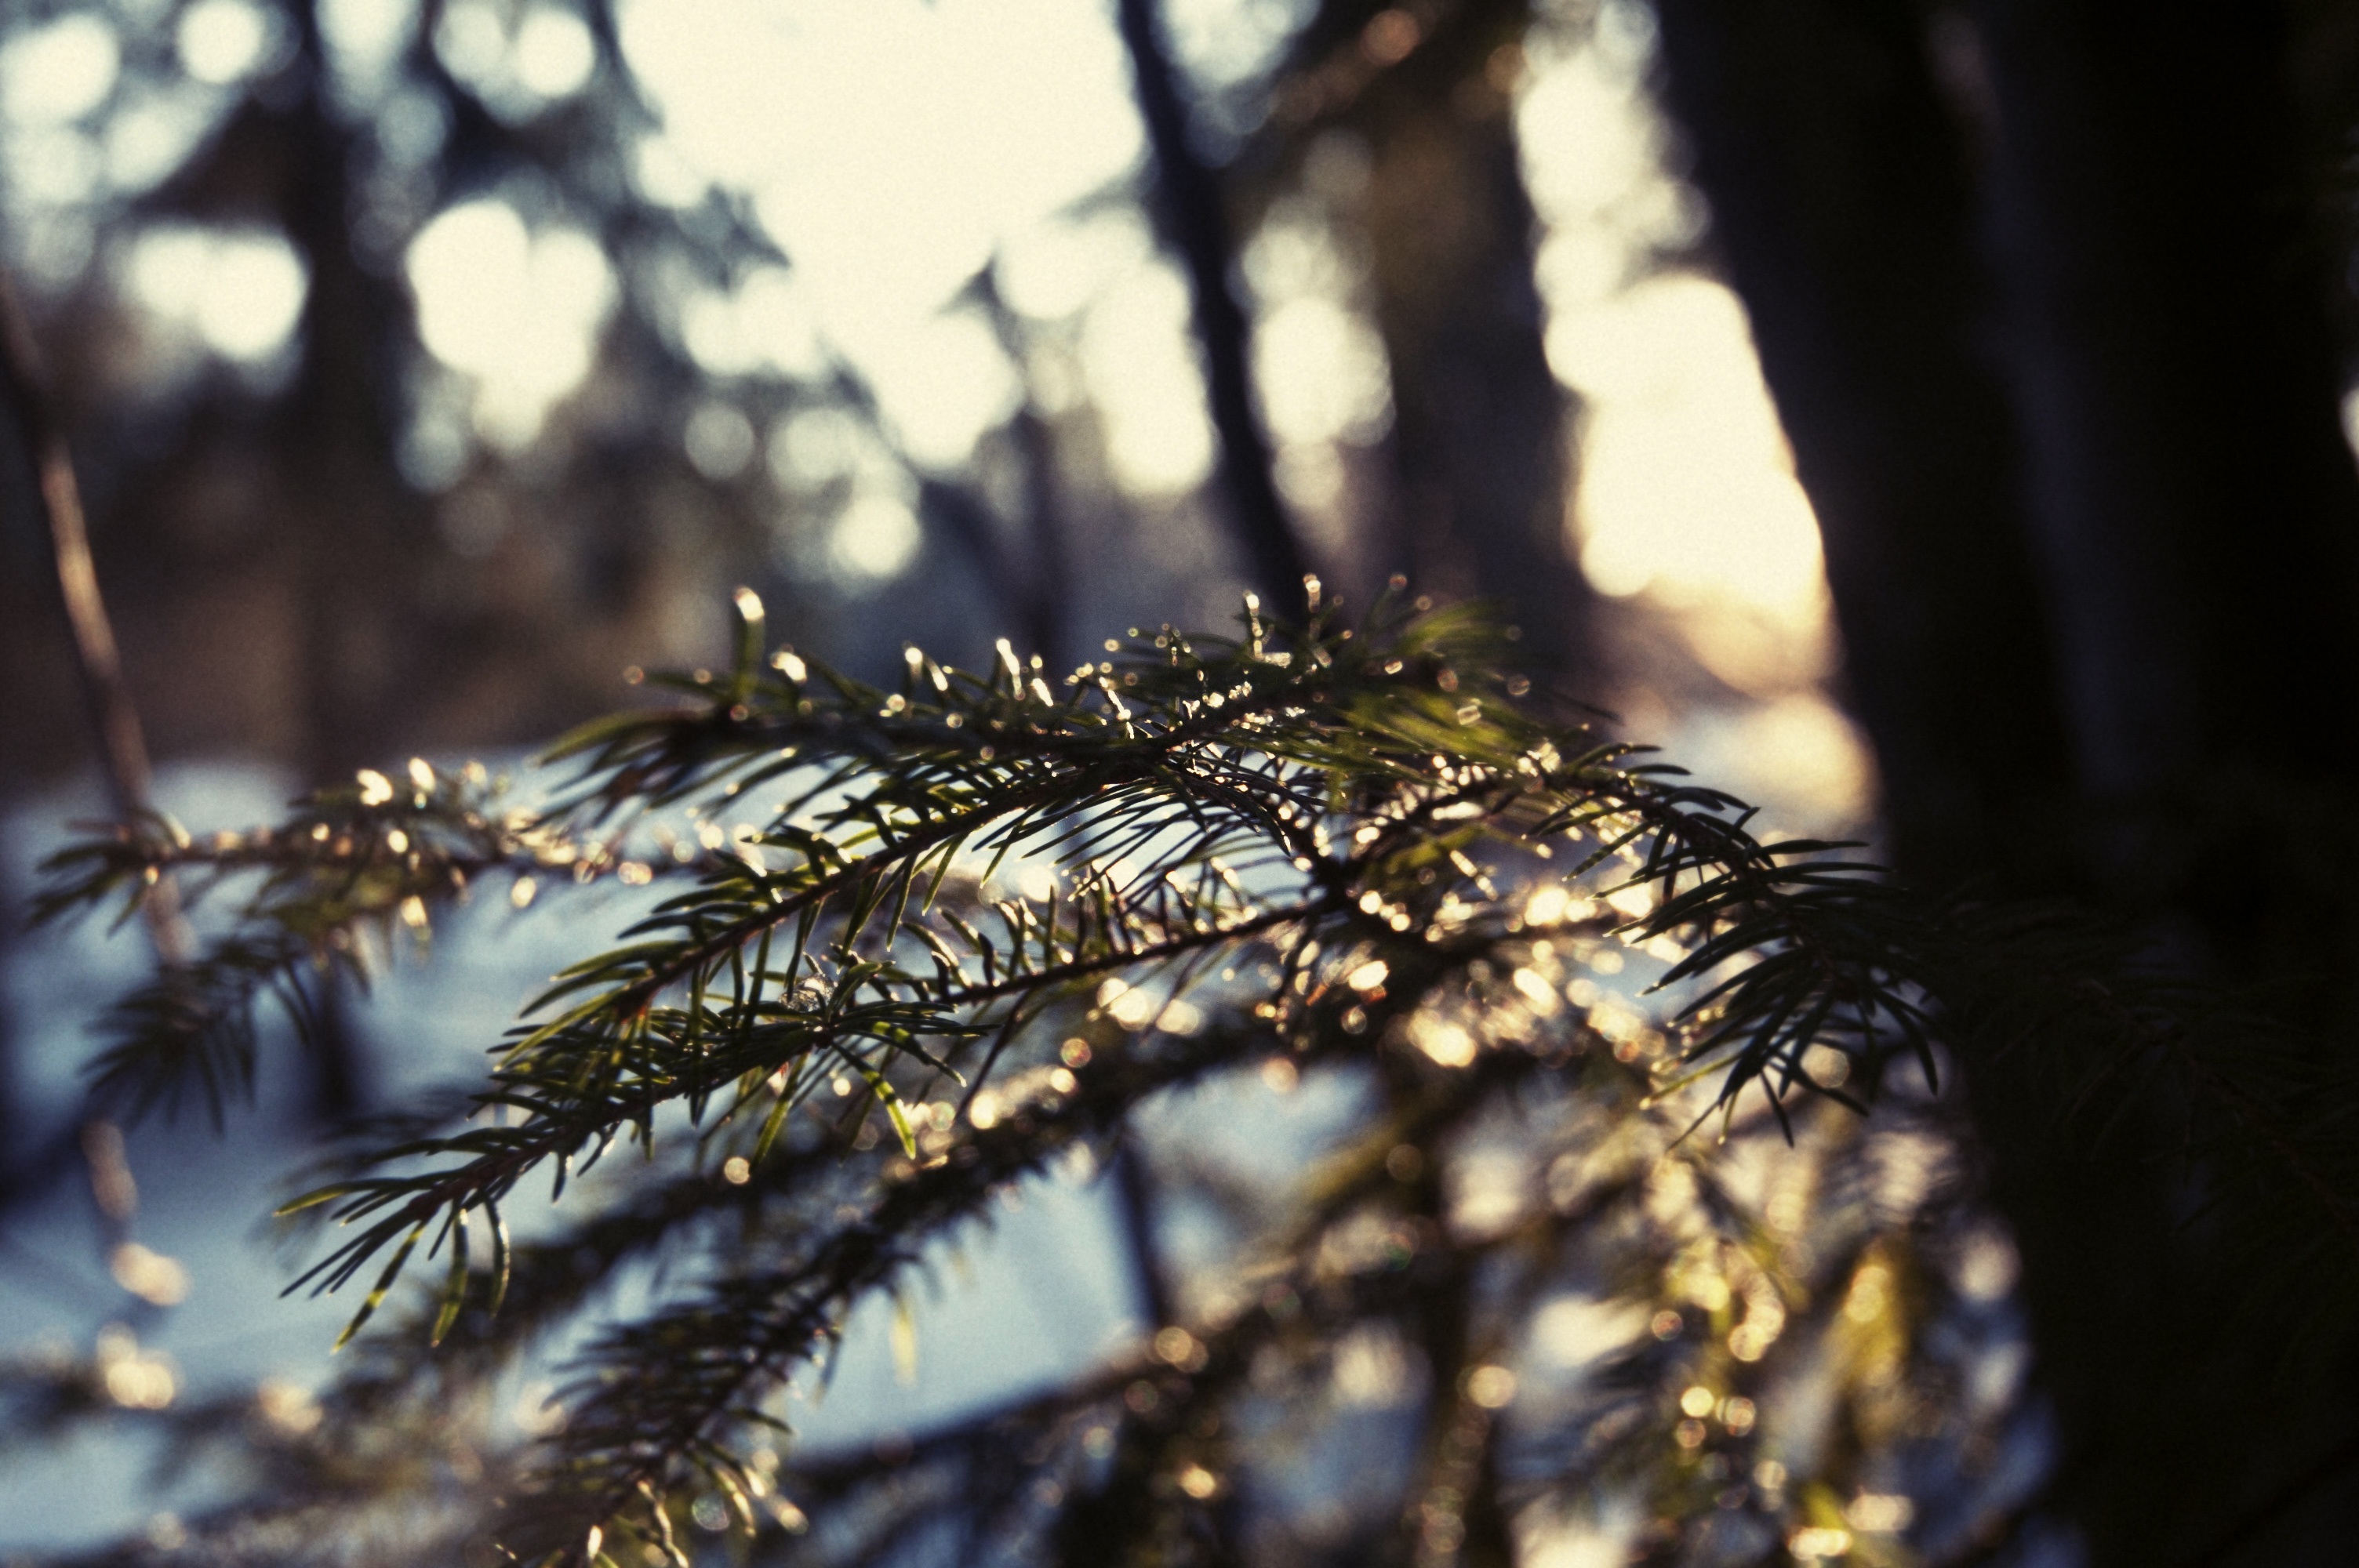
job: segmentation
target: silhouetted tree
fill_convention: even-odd
[[[2094,897],[2200,969],[2281,986],[2273,1004],[2348,1039],[2354,914],[2343,820],[2355,785],[2347,713],[2359,697],[2359,482],[2339,426],[2327,152],[2348,124],[2350,51],[2330,26],[2296,34],[2288,9],[2001,5],[1943,9],[1801,3],[1741,11],[1662,0],[1668,87],[1823,529],[1852,692],[1878,751],[1897,861],[1917,881]],[[2229,1559],[2326,1561],[2347,1528],[2351,1344],[2345,1325],[2322,1327],[2289,1383],[2280,1343],[2228,1309],[2254,1288],[2223,1261],[2221,1230],[2186,1218],[2208,1188],[2158,1160],[2163,1126],[2134,1123],[2100,1159],[2060,1137],[2035,1045],[1966,1068],[1996,1197],[2023,1242],[2040,1372],[2064,1428],[2049,1501],[2102,1563]],[[2304,124],[2297,73],[2337,121]]]

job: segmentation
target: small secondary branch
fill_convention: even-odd
[[[73,643],[76,666],[114,811],[126,823],[150,813],[152,775],[142,727],[122,672],[119,651],[96,578],[80,493],[64,436],[42,386],[36,344],[12,281],[0,273],[0,394],[17,422],[35,479],[35,494],[41,531],[50,543],[59,590]],[[172,884],[163,881],[143,901],[150,938],[159,961],[173,968],[187,962],[191,946]]]

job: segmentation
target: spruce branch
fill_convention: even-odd
[[[600,1562],[624,1542],[679,1561],[683,1508],[721,1496],[756,1535],[781,1528],[775,1478],[760,1468],[793,1379],[824,1362],[858,1303],[896,1292],[1000,1193],[1080,1151],[1112,1159],[1147,1105],[1243,1069],[1375,1074],[1391,1111],[1312,1178],[1256,1263],[1263,1304],[1167,1324],[1206,1358],[1147,1379],[1171,1411],[1213,1413],[1256,1356],[1435,1307],[1433,1270],[1456,1270],[1457,1327],[1430,1331],[1430,1498],[1526,1496],[1504,1429],[1456,1379],[1570,1258],[1602,1248],[1658,1330],[1600,1373],[1612,1420],[1680,1430],[1701,1379],[1743,1389],[1789,1315],[1917,1265],[1906,1238],[1858,1218],[1806,1269],[1681,1139],[1706,1117],[1740,1145],[1775,1135],[1837,1164],[1861,1157],[1814,1106],[1888,1107],[1896,1062],[1930,1096],[1949,1055],[2037,1048],[2087,1106],[2114,1115],[2166,1066],[2199,1115],[2189,1145],[2235,1205],[2286,1173],[2338,1225],[2358,1186],[2334,1120],[2234,1052],[2235,1010],[2196,1006],[2079,925],[1917,901],[1834,844],[1756,838],[1748,807],[1634,749],[1536,719],[1476,612],[1269,621],[1250,600],[1235,639],[1144,631],[1060,678],[1004,643],[989,672],[958,672],[911,648],[890,691],[766,645],[759,601],[743,593],[734,667],[654,681],[671,703],[585,726],[549,755],[570,777],[538,807],[514,806],[479,770],[366,772],[266,830],[199,841],[158,818],[99,833],[53,859],[40,913],[137,909],[168,873],[228,910],[227,931],[189,968],[125,999],[95,1072],[136,1108],[196,1087],[216,1106],[252,1075],[258,1008],[273,1002],[301,1028],[322,972],[368,970],[482,889],[627,890],[624,929],[530,1001],[458,1105],[352,1129],[291,1214],[341,1231],[289,1288],[364,1287],[346,1340],[370,1323],[321,1430],[361,1443],[368,1420],[485,1389],[598,1314],[609,1282],[648,1260],[672,1271],[651,1303],[573,1339],[557,1432],[508,1452],[497,1537],[525,1562]],[[1513,1225],[1460,1234],[1434,1162],[1507,1106],[1549,1116],[1579,1180]],[[1130,1409],[1110,1490],[1065,1516],[1059,1541],[1105,1541],[1106,1500],[1148,1486],[1137,1530],[1225,1529],[1164,1484],[1217,1488],[1209,1438]],[[1934,1352],[1904,1335],[1855,1351],[1863,1422],[1895,1356],[1935,1377]],[[1653,963],[1654,1023],[1590,983],[1628,951]],[[1568,1435],[1564,1475],[1598,1487],[1632,1476],[1622,1451]],[[1103,1368],[1024,1416],[1044,1433],[1105,1402]],[[1414,1271],[1389,1285],[1353,1264],[1365,1224],[1380,1224]],[[1691,1170],[1690,1230],[1673,1240],[1649,1194],[1666,1169]],[[533,1179],[563,1206],[520,1242],[506,1219]],[[2310,1250],[2300,1267],[2359,1279],[2351,1249]],[[1701,1297],[1671,1254],[1737,1282]],[[1685,1498],[1701,1484],[1691,1467],[1647,1482]]]

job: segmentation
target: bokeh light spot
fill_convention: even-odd
[[[282,235],[267,230],[214,230],[169,223],[147,230],[130,245],[127,271],[130,294],[153,315],[174,329],[192,334],[211,351],[233,360],[254,363],[272,358],[288,342],[298,324],[308,290],[308,276],[301,260]]]
[[[177,48],[183,68],[193,80],[212,85],[226,85],[244,78],[262,63],[271,50],[274,40],[271,18],[248,0],[199,0],[181,14],[177,32]]]
[[[855,586],[882,581],[898,574],[913,561],[920,540],[920,526],[909,505],[897,495],[873,492],[856,496],[837,519],[830,534],[828,552],[831,564]]]
[[[120,46],[114,28],[94,11],[76,11],[48,24],[21,29],[0,47],[0,112],[20,125],[33,127],[71,123],[99,107],[112,93],[121,71]]]
[[[1106,424],[1108,459],[1117,477],[1127,488],[1141,493],[1172,493],[1192,488],[1211,472],[1214,437],[1203,409],[1202,382],[1187,333],[1190,308],[1185,285],[1173,269],[1158,263],[1131,275],[1090,310],[1082,336],[1081,359]]]
[[[690,463],[705,477],[717,482],[732,479],[744,470],[752,458],[756,442],[750,420],[734,406],[716,401],[701,405],[688,416],[683,434],[683,444]]]
[[[478,429],[496,445],[517,449],[536,437],[550,406],[576,385],[590,368],[599,330],[614,301],[614,276],[594,240],[578,231],[560,227],[531,234],[514,208],[499,200],[476,200],[448,209],[427,225],[408,249],[407,272],[418,302],[420,336],[436,357],[480,383],[475,414]]]
[[[524,89],[544,99],[561,99],[579,92],[588,81],[596,65],[594,40],[581,16],[563,6],[541,5],[527,11],[517,29],[514,48],[514,70]]]
[[[1325,296],[1308,295],[1287,301],[1263,319],[1255,343],[1256,378],[1273,435],[1283,444],[1313,443],[1344,439],[1364,443],[1380,434],[1391,409],[1387,364],[1380,339],[1366,319]]]

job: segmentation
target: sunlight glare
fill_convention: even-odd
[[[1875,759],[1857,726],[1824,695],[1815,691],[1797,691],[1744,708],[1703,708],[1688,714],[1677,726],[1677,746],[1683,762],[1758,806],[1784,830],[1840,837],[1857,832],[1869,818],[1876,794]]]
[[[1005,421],[1021,403],[1021,385],[990,327],[971,311],[925,317],[871,341],[861,362],[874,382],[881,409],[908,455],[919,465],[947,471],[963,463],[982,432]]]
[[[1217,88],[1265,72],[1277,60],[1311,9],[1307,0],[1165,0],[1163,20],[1175,52],[1196,79]]]
[[[1357,303],[1367,296],[1364,259],[1340,243],[1333,222],[1307,200],[1293,200],[1266,219],[1244,250],[1240,266],[1255,299],[1258,319],[1253,346],[1256,385],[1277,447],[1275,478],[1310,536],[1348,551],[1347,477],[1343,446],[1366,447],[1382,438],[1392,418],[1390,367],[1380,335]],[[1304,183],[1312,189],[1364,184],[1366,172],[1332,140],[1316,145],[1306,162]]]
[[[1677,211],[1683,204],[1663,172],[1665,129],[1644,98],[1644,77],[1596,47],[1559,54],[1534,46],[1528,86],[1517,108],[1518,133],[1536,200],[1560,232],[1605,227],[1625,241],[1669,238],[1690,217]]]
[[[1380,436],[1391,410],[1387,362],[1380,338],[1366,319],[1323,295],[1305,295],[1286,301],[1262,319],[1255,340],[1255,367],[1271,432],[1281,444],[1322,443],[1342,439],[1362,445]]]
[[[1970,1300],[1987,1303],[2001,1300],[2015,1287],[2019,1272],[2019,1259],[2013,1242],[2004,1231],[1993,1225],[1973,1232],[1960,1248],[1953,1267],[1956,1287]]]
[[[130,292],[154,317],[201,340],[211,351],[234,361],[255,363],[272,358],[289,340],[298,324],[309,287],[302,261],[282,236],[266,230],[213,231],[179,223],[149,228],[131,244],[126,276]]]
[[[837,519],[829,536],[829,562],[854,586],[879,583],[898,574],[913,561],[920,540],[920,526],[908,502],[888,490],[870,490],[856,496]]]
[[[21,126],[36,127],[71,123],[98,108],[111,95],[121,71],[121,52],[116,32],[108,22],[91,11],[76,11],[44,26],[21,28],[0,46],[0,112]]]
[[[443,9],[434,29],[433,43],[437,56],[452,75],[470,85],[484,86],[495,80],[506,59],[508,46],[506,31],[499,14],[487,0],[454,0]]]
[[[1586,44],[1533,49],[1529,84],[1516,110],[1528,183],[1548,228],[1537,271],[1551,316],[1545,346],[1557,376],[1582,397],[1581,477],[1575,507],[1583,571],[1602,591],[1619,597],[1651,591],[1674,602],[1724,595],[1809,633],[1824,619],[1824,586],[1818,531],[1761,375],[1743,307],[1723,284],[1678,269],[1644,277],[1657,257],[1694,244],[1705,224],[1700,199],[1668,169],[1669,133],[1648,91],[1654,40],[1652,19],[1635,0],[1605,0]]]
[[[273,43],[272,19],[248,0],[200,0],[182,13],[177,31],[177,48],[183,68],[192,79],[209,85],[228,85],[249,74],[264,60]]]
[[[1647,1325],[1644,1309],[1626,1303],[1578,1295],[1564,1295],[1547,1303],[1532,1318],[1534,1346],[1556,1367],[1570,1368],[1581,1368],[1618,1349],[1637,1337]]]
[[[495,117],[511,124],[526,121],[551,103],[579,92],[593,75],[597,62],[596,41],[582,16],[570,5],[541,0],[516,15],[512,7],[488,0],[453,0],[440,10],[431,35],[435,54],[452,76],[467,86]]]
[[[1124,485],[1141,493],[1177,493],[1201,483],[1212,469],[1214,439],[1203,403],[1203,384],[1188,331],[1190,308],[1186,284],[1169,265],[1157,262],[1130,276],[1090,310],[1082,337],[1080,357],[1107,427],[1108,460]]]
[[[1652,278],[1588,310],[1558,318],[1547,335],[1550,360],[1561,378],[1589,399],[1578,505],[1583,568],[1602,591],[1620,596],[1657,588],[1715,588],[1762,606],[1807,614],[1822,593],[1822,570],[1815,516],[1799,483],[1759,372],[1742,308],[1725,287],[1690,273]]]
[[[514,208],[499,200],[475,200],[447,209],[423,229],[409,248],[406,271],[418,301],[420,337],[439,359],[479,382],[475,417],[479,431],[499,447],[518,450],[538,434],[551,406],[577,385],[591,365],[600,330],[615,299],[613,276],[594,240],[576,230],[557,227],[530,234]]]
[[[1334,1347],[1331,1375],[1337,1399],[1347,1407],[1382,1409],[1405,1403],[1412,1396],[1415,1370],[1411,1351],[1397,1331],[1386,1325],[1367,1324],[1352,1328]]]
[[[1037,320],[1054,321],[1070,319],[1099,297],[1113,281],[1144,263],[1153,253],[1153,239],[1142,216],[1130,211],[1114,211],[1075,221],[1051,220],[1009,239],[999,254],[997,281],[1004,300],[1018,313]]]
[[[741,376],[763,372],[791,378],[818,378],[827,368],[810,300],[786,268],[765,265],[751,269],[730,292],[701,291],[689,297],[681,307],[680,330],[684,345],[703,369],[718,376]]]
[[[318,27],[339,76],[348,85],[371,97],[386,82],[417,22],[418,0],[318,0]]]
[[[9,194],[20,201],[52,206],[69,206],[87,201],[97,194],[103,167],[96,144],[89,135],[63,125],[30,130],[6,139],[5,185]]]
[[[943,308],[993,257],[1047,223],[1074,226],[1107,256],[1049,262],[1013,286],[1019,309],[1073,309],[1126,261],[1124,235],[1056,215],[1125,177],[1144,147],[1120,47],[1104,7],[1091,0],[820,0],[783,7],[749,0],[625,0],[618,23],[625,55],[663,121],[661,143],[640,147],[638,182],[679,203],[710,181],[750,199],[756,219],[788,256],[821,340],[872,385],[886,421],[922,464],[949,467],[963,460],[983,430],[1013,412],[1019,387],[986,323]],[[1161,483],[1190,470],[1188,436],[1142,434],[1175,421],[1141,414],[1132,395],[1114,441]],[[1142,362],[1167,373],[1187,352],[1178,341]],[[1158,392],[1194,394],[1197,381],[1164,373]],[[1156,322],[1178,339],[1185,312]]]
[[[151,188],[181,167],[198,143],[214,125],[209,93],[201,91],[147,94],[134,98],[109,116],[104,134],[104,176],[118,194],[136,194]]]
[[[1626,1530],[1609,1531],[1575,1524],[1544,1536],[1536,1531],[1526,1554],[1520,1559],[1533,1568],[1617,1568],[1632,1560],[1629,1541],[1634,1531]]]
[[[691,165],[670,138],[658,134],[643,136],[632,150],[632,184],[643,199],[659,207],[683,210],[695,206],[711,189],[711,181]]]
[[[527,12],[516,33],[513,67],[520,85],[540,98],[553,100],[571,96],[587,83],[596,65],[595,47],[590,29],[576,12],[561,5],[538,5]]]

